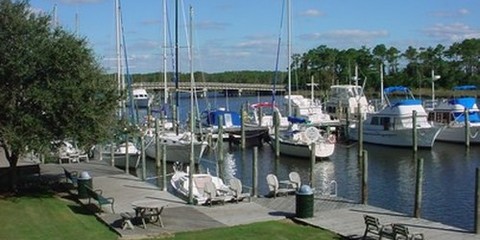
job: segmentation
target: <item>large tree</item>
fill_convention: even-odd
[[[15,190],[16,178],[16,168],[18,160],[28,152],[43,153],[48,153],[52,143],[66,139],[73,139],[81,146],[87,146],[104,139],[111,131],[111,127],[115,122],[115,113],[118,96],[114,79],[107,78],[95,57],[86,40],[66,31],[59,27],[53,29],[50,25],[50,16],[33,13],[27,1],[0,0],[0,140],[0,144],[10,165],[10,172],[11,188]]]

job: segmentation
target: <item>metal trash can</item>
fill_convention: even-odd
[[[92,179],[88,172],[84,171],[83,171],[78,178],[77,183],[78,187],[77,188],[78,194],[78,198],[85,199],[83,198],[88,198],[88,193],[86,187],[92,188]]]
[[[308,218],[313,217],[314,199],[314,195],[312,190],[310,186],[306,185],[302,185],[298,191],[296,193],[296,217],[301,218]]]

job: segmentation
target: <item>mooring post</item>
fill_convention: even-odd
[[[423,158],[420,158],[416,159],[416,179],[415,196],[414,213],[414,217],[419,218],[420,218],[421,214],[422,193],[423,177]]]
[[[115,146],[114,141],[111,141],[110,148],[110,158],[111,166],[113,166],[114,168],[115,164],[115,156],[114,154],[115,150]]]
[[[217,176],[221,177],[223,180],[223,171],[220,170],[223,168],[223,162],[224,158],[223,153],[223,116],[219,115],[218,118],[218,128],[217,147],[218,154],[217,167]]]
[[[469,120],[468,109],[465,108],[464,111],[465,120],[464,118],[465,128],[465,145],[467,148],[470,147],[470,127]]]
[[[479,234],[480,228],[480,168],[477,167],[476,169],[475,182],[475,203],[474,208],[475,212],[474,225],[475,230],[474,228],[476,234]]]
[[[350,115],[348,110],[347,109],[346,115],[345,130],[344,132],[347,144],[349,141],[349,119]]]
[[[256,145],[253,149],[253,168],[252,166],[253,171],[252,176],[252,180],[253,196],[256,197],[258,196],[258,148]]]
[[[162,173],[163,187],[163,191],[167,191],[167,173],[166,169],[167,165],[166,163],[167,155],[167,150],[166,145],[162,145]]]
[[[161,180],[161,175],[162,177],[161,170],[161,148],[160,141],[158,136],[160,125],[160,121],[159,119],[155,119],[154,125],[154,129],[155,151],[155,163],[156,168],[157,178],[158,185],[163,187]],[[162,115],[162,126],[163,124],[163,113]]]
[[[129,173],[129,167],[130,169],[129,162],[129,137],[127,132],[125,142],[125,171],[128,175]]]
[[[141,139],[141,154],[142,172],[142,180],[145,181],[146,181],[147,177],[146,176],[146,165],[145,148],[145,141],[144,136],[141,136],[140,141]]]
[[[358,135],[357,137],[358,141],[358,162],[361,162],[363,157],[362,155],[363,153],[363,120],[361,116],[361,106],[359,101],[357,108],[357,119],[358,127],[357,125]]]
[[[416,153],[418,149],[417,128],[417,111],[415,110],[413,110],[412,115],[412,142],[413,152]]]
[[[279,132],[279,126],[280,120],[279,113],[276,111],[274,111],[274,116],[273,120],[274,126],[275,146],[275,155],[276,159],[278,159],[280,155],[280,149]]]
[[[246,146],[245,131],[245,120],[247,117],[247,113],[246,115],[244,104],[242,104],[241,107],[241,149],[244,150]]]
[[[310,186],[313,190],[314,186],[314,170],[316,158],[316,152],[315,154],[316,145],[315,143],[311,143],[310,146],[310,181]]]
[[[362,190],[361,201],[362,204],[368,204],[368,152],[365,150],[364,149],[362,154],[361,161],[361,165],[362,181],[361,186]]]

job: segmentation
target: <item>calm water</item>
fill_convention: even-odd
[[[432,149],[419,149],[417,156],[424,159],[424,177],[422,211],[422,218],[440,222],[473,231],[475,184],[475,170],[480,164],[480,146],[472,145],[468,151],[463,145],[437,142]],[[410,149],[388,147],[364,144],[364,148],[368,153],[368,204],[375,206],[408,214],[413,214],[415,183],[415,163]],[[338,183],[338,196],[360,202],[360,173],[357,158],[357,144],[347,145],[337,144],[334,155],[327,160],[317,161],[314,170],[314,186],[316,190],[324,190],[333,179]],[[274,160],[274,153],[268,144],[258,149],[258,169],[259,193],[265,195],[268,191],[265,178],[268,173],[276,173],[279,179],[287,179],[289,171],[296,171],[300,173],[303,182],[309,182],[310,164],[309,159],[300,159],[282,156],[278,161]],[[252,164],[253,152],[251,148],[243,152],[237,149],[229,149],[225,142],[224,147],[225,164],[218,170],[224,174],[225,180],[233,176],[242,180],[245,185],[251,186],[252,180]],[[210,99],[210,104],[217,106],[229,106],[230,110],[240,110],[240,103],[263,101],[270,101],[271,97],[255,97],[229,98],[227,103],[227,98],[220,98]],[[213,174],[217,172],[215,161],[217,155],[211,150],[200,163],[202,169],[207,169]],[[155,175],[154,161],[149,160],[147,166],[149,176]],[[204,109],[205,100],[199,99],[199,109]],[[180,110],[185,115],[180,118],[186,120],[186,113],[190,110]],[[189,99],[182,99],[185,103],[179,105],[184,106],[188,104]]]

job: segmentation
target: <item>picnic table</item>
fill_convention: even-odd
[[[132,202],[132,206],[134,207],[136,217],[137,217],[141,218],[143,225],[144,229],[146,229],[146,223],[147,221],[153,223],[154,223],[158,222],[160,227],[164,227],[161,215],[163,211],[166,206],[163,202],[156,200],[140,200]]]

